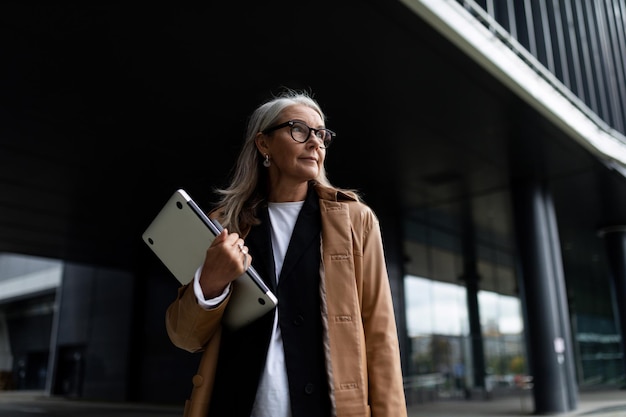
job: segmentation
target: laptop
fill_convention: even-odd
[[[142,235],[143,240],[181,284],[186,284],[192,281],[196,271],[203,263],[207,249],[222,229],[221,225],[215,220],[209,218],[184,189],[178,189],[172,195]],[[277,298],[251,265],[244,274],[233,281],[231,289],[232,293],[224,314],[222,322],[226,327],[235,330],[252,322],[271,310],[277,305]]]

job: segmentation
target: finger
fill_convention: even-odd
[[[243,240],[241,239],[237,242],[236,246],[241,253],[245,255],[248,254],[248,247],[246,246],[245,245]]]
[[[235,232],[228,234],[224,242],[225,245],[234,246],[236,246],[237,242],[240,240],[239,235]]]
[[[247,252],[244,253],[243,264],[244,272],[248,270],[249,266],[250,266],[249,259],[250,258]]]
[[[227,229],[223,229],[215,238],[213,242],[214,246],[215,245],[219,244],[225,241],[228,235],[228,233]]]
[[[240,243],[237,245],[241,253],[243,253],[245,255],[249,254],[248,253],[248,248],[242,243]]]

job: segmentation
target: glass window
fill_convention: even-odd
[[[486,370],[486,378],[485,385],[488,390],[498,388],[513,388],[527,373],[526,366],[522,317],[520,300],[516,297],[503,295],[488,291],[479,291],[478,295]]]

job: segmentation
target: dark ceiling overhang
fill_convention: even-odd
[[[247,114],[259,103],[282,86],[311,89],[329,116],[327,125],[338,132],[338,139],[328,154],[327,167],[331,180],[338,185],[361,189],[378,209],[405,212],[507,188],[511,176],[537,172],[559,178],[583,171],[596,170],[597,160],[570,140],[400,3],[373,0],[362,2],[282,2],[202,6],[115,4],[34,5],[4,2],[0,13],[3,65],[0,74],[0,186],[0,252],[13,252],[132,269],[148,254],[140,235],[175,188],[184,188],[206,208],[212,200],[211,187],[225,183],[242,139]]]

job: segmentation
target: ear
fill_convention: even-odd
[[[255,143],[258,150],[262,155],[269,154],[269,149],[268,136],[258,132],[255,138]]]

